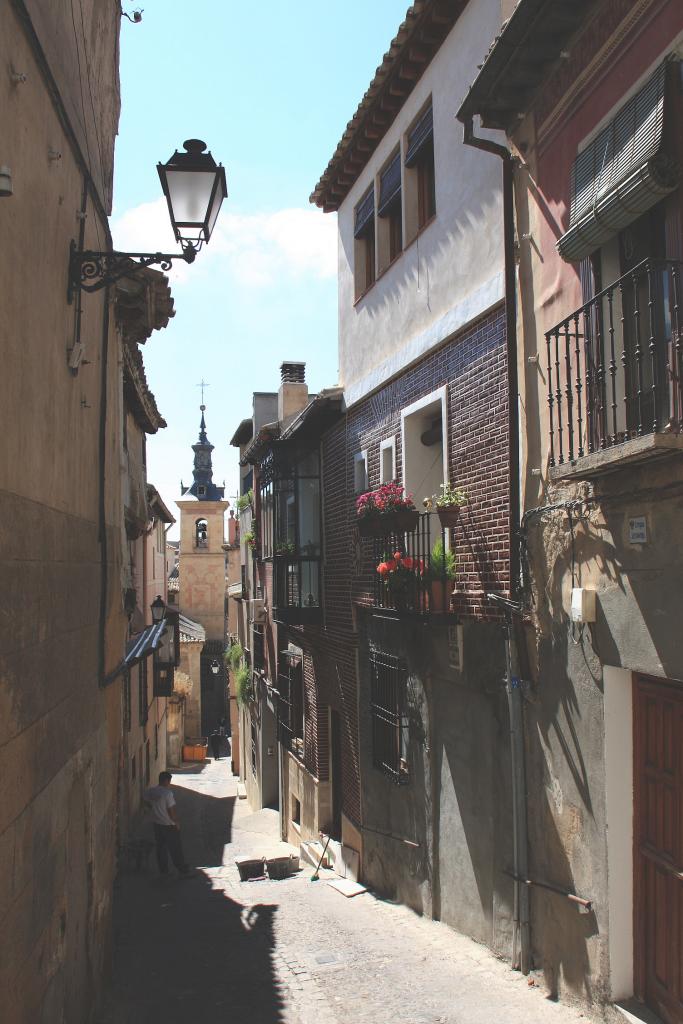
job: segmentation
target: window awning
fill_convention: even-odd
[[[639,91],[624,105],[613,119],[575,160],[572,170],[570,228],[557,242],[558,251],[564,260],[573,262],[582,259],[631,223],[677,187],[680,179],[680,170],[676,162],[665,151],[665,121],[667,69],[671,63],[668,59],[662,63]]]
[[[139,634],[130,640],[123,661],[123,668],[130,668],[151,654],[159,647],[165,630],[169,623],[164,618],[161,622],[147,627]]]
[[[401,186],[401,158],[399,150],[380,176],[380,191],[378,207],[378,215],[383,216],[388,212],[389,208],[396,198],[400,196]]]
[[[431,104],[422,115],[409,134],[408,139],[408,145],[405,160],[405,165],[409,167],[413,166],[418,160],[424,147],[426,147],[431,140],[433,135],[433,110]]]
[[[354,237],[358,238],[362,234],[363,230],[374,215],[374,186],[372,186],[360,202],[356,208],[355,215]]]

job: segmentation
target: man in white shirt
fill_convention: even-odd
[[[157,861],[161,875],[168,875],[168,856],[182,876],[187,877],[192,873],[184,858],[180,837],[180,829],[171,782],[172,776],[170,772],[164,771],[159,774],[159,785],[148,788],[143,795],[143,800],[149,811],[155,834]]]

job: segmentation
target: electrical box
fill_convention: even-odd
[[[593,590],[588,590],[584,588],[573,588],[571,599],[571,618],[573,622],[584,623],[592,623],[596,621],[596,592]]]
[[[250,617],[252,622],[259,624],[266,622],[266,611],[263,598],[251,599],[249,603]]]

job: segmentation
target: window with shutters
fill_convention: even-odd
[[[556,246],[565,260],[577,263],[583,294],[583,305],[571,312],[546,334],[549,463],[556,475],[580,474],[587,478],[613,469],[615,462],[632,454],[628,444],[650,434],[677,432],[683,419],[683,389],[680,370],[679,315],[683,263],[680,245],[680,160],[671,126],[680,124],[683,105],[679,85],[680,62],[667,58],[578,154],[571,170],[571,209],[569,227]],[[594,464],[579,461],[598,453],[601,457]],[[608,461],[602,453],[608,449],[615,449]]]
[[[403,248],[401,170],[401,155],[398,148],[379,175],[379,198],[377,212],[378,221],[377,228],[378,267],[380,274],[399,256]]]
[[[405,198],[405,235],[407,241],[411,241],[436,215],[435,171],[433,133],[433,112],[430,100],[407,133],[405,148],[405,178],[404,182]]]
[[[354,218],[354,265],[355,299],[360,298],[372,285],[376,278],[375,221],[375,199],[374,186],[371,186],[356,207]]]

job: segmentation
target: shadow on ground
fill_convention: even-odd
[[[285,1020],[282,995],[272,967],[276,907],[264,904],[245,908],[212,885],[212,878],[221,867],[225,844],[230,842],[235,797],[221,798],[174,785],[186,859],[197,868],[197,874],[189,880],[159,876],[152,862],[147,872],[122,874],[116,882],[114,906],[115,950],[111,990],[99,1022],[103,1024],[185,1024],[192,1021],[232,1022],[248,1019],[253,1024],[280,1024]],[[173,773],[193,775],[196,785],[196,768]]]

